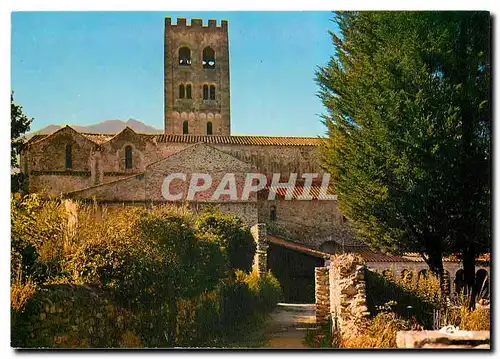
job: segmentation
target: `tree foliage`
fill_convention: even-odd
[[[255,242],[247,226],[237,217],[227,214],[223,214],[212,209],[208,209],[199,215],[194,226],[198,232],[208,236],[217,243],[222,249],[227,258],[230,269],[232,273],[236,270],[251,271],[252,267],[252,263],[256,248]]]
[[[490,108],[489,14],[485,12],[342,12],[335,15],[338,33],[331,32],[335,51],[328,64],[317,71],[316,80],[320,88],[319,95],[328,112],[323,117],[328,130],[328,137],[323,150],[325,166],[332,174],[341,209],[351,220],[355,233],[372,247],[393,252],[415,251],[421,254],[435,273],[442,274],[442,255],[454,252],[480,252],[490,249],[490,147],[491,135]]]
[[[14,103],[13,92],[11,94],[11,168],[15,169],[19,167],[18,158],[21,148],[25,141],[24,135],[30,128],[33,119],[28,118],[23,112],[22,106]],[[11,174],[11,191],[16,192],[21,189],[24,181],[22,173]]]

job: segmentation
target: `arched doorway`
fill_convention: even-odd
[[[476,273],[475,282],[476,288],[476,292],[479,299],[481,298],[488,299],[489,299],[490,290],[489,286],[490,284],[488,272],[484,269],[479,269]]]
[[[334,241],[327,241],[320,245],[320,250],[327,253],[334,254],[342,252],[342,246],[338,243]]]

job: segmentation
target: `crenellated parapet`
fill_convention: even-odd
[[[171,17],[165,17],[165,27],[176,29],[188,29],[192,30],[201,29],[210,29],[222,31],[227,31],[228,24],[227,20],[221,20],[219,24],[216,19],[208,19],[208,21],[205,25],[203,22],[203,19],[196,18],[192,18],[188,24],[188,19],[180,17],[176,19],[176,23],[173,25]]]

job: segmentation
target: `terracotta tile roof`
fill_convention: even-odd
[[[367,263],[379,262],[388,263],[423,263],[424,261],[418,253],[406,253],[402,256],[378,252],[372,250],[367,248],[352,247],[350,248],[346,248],[345,252],[357,254],[361,256]],[[328,259],[332,256],[332,254],[314,249],[306,245],[275,236],[269,235],[267,237],[268,242],[293,250],[311,255],[317,257]],[[459,260],[452,257],[446,257],[442,259],[445,262],[459,262]]]
[[[187,135],[157,134],[139,134],[159,143],[187,143],[192,144],[200,142],[211,144],[246,145],[273,146],[318,146],[322,140],[314,137],[297,137],[275,136],[209,136]],[[113,134],[87,133],[80,133],[94,142],[100,144],[106,142],[114,136]],[[42,139],[48,136],[48,134],[39,134],[32,137],[28,142],[31,143]]]
[[[178,135],[164,134],[162,135],[152,135],[157,142],[191,143],[203,142],[210,144],[250,145],[273,146],[319,146],[321,139],[312,137],[289,137],[267,136],[209,136],[187,135]]]
[[[415,260],[409,259],[404,257],[385,253],[377,252],[367,248],[363,248],[361,249],[357,249],[352,252],[359,255],[367,262],[381,262],[392,263],[413,262],[418,262]]]
[[[415,252],[411,252],[413,253],[405,253],[404,252],[403,257],[413,262],[424,262],[424,261],[420,254]],[[447,256],[443,257],[443,262],[449,262],[451,263],[456,262],[460,262],[459,258],[456,256],[450,255],[452,256]]]
[[[313,249],[308,246],[282,238],[270,235],[267,235],[267,241],[274,244],[293,250],[311,255],[317,257],[328,259],[331,257],[331,254],[317,250]]]
[[[26,143],[26,145],[29,144],[36,142],[48,136],[48,134],[38,134],[34,135],[30,138],[29,139]]]
[[[81,133],[83,136],[92,141],[98,144],[101,144],[107,141],[113,137],[115,135],[109,134],[89,133]]]

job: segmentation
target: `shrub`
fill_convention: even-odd
[[[72,250],[64,264],[64,268],[67,274],[76,283],[88,283],[105,290],[111,290],[115,298],[120,304],[130,308],[140,306],[149,307],[158,299],[154,297],[161,295],[162,287],[162,267],[164,267],[161,254],[153,242],[139,236],[136,229],[139,225],[140,212],[133,209],[126,209],[112,214],[103,213],[100,221],[92,221],[92,226],[80,217],[78,226],[87,228],[85,230],[79,231]]]
[[[27,302],[36,292],[38,290],[38,286],[31,280],[24,282],[20,280],[16,280],[11,283],[11,308],[18,312],[22,312]]]
[[[366,333],[355,337],[342,337],[340,341],[340,348],[396,348],[396,336],[398,331],[407,330],[412,330],[412,323],[399,317],[394,313],[387,313],[381,312],[371,319]]]
[[[221,309],[220,313],[221,317],[221,325],[225,333],[229,333],[234,332],[238,325],[242,323],[252,315],[256,308],[257,298],[252,293],[246,282],[237,280],[239,281],[232,281],[223,283],[220,288],[221,304]]]
[[[366,292],[371,294],[367,296],[367,302],[368,310],[374,315],[379,312],[389,310],[394,312],[399,317],[409,319],[413,317],[426,328],[431,329],[433,322],[433,309],[437,308],[437,304],[434,300],[430,300],[431,296],[434,299],[427,290],[428,287],[432,288],[432,279],[421,279],[421,282],[415,286],[413,282],[406,286],[387,279],[377,273],[367,270],[365,275],[366,287]],[[423,280],[428,282],[422,285]],[[426,288],[423,294],[423,288]]]
[[[247,274],[241,271],[237,271],[237,280],[240,280],[246,283],[256,300],[256,303],[260,311],[266,312],[272,310],[282,298],[282,293],[279,281],[269,272],[262,277],[259,277],[258,273],[254,271],[249,274]]]
[[[235,270],[239,269],[248,272],[251,270],[256,247],[254,240],[247,226],[237,217],[230,215],[220,213],[213,209],[208,209],[200,214],[196,221],[195,226],[197,232],[204,235],[211,234],[218,242],[220,247],[227,257],[229,266],[231,273]]]
[[[11,196],[11,251],[12,267],[11,276],[16,277],[22,272],[23,279],[31,279],[40,285],[51,276],[61,274],[60,261],[63,256],[63,250],[66,238],[67,217],[64,207],[56,200],[43,200],[38,194],[33,194],[22,197],[18,194]]]

